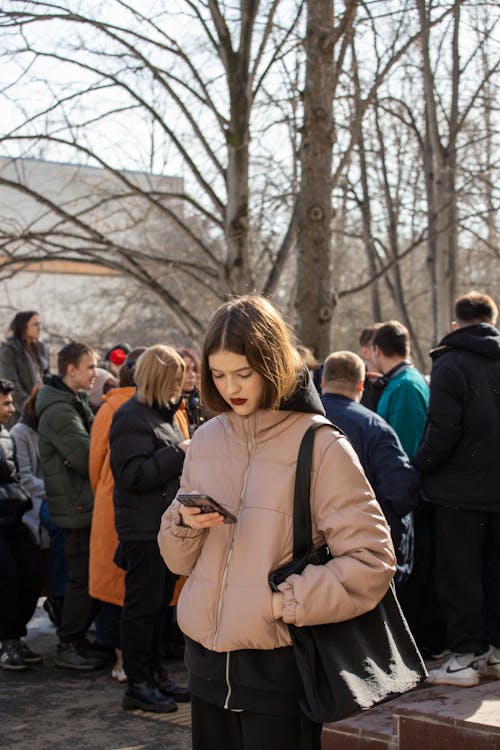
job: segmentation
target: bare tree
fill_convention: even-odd
[[[446,99],[439,91],[437,65],[432,66],[429,20],[432,10],[421,0],[417,0],[422,32],[422,73],[426,120],[424,155],[427,195],[427,206],[430,228],[428,261],[430,272],[434,328],[434,337],[436,341],[449,330],[457,284],[458,216],[457,165],[460,136],[474,102],[492,77],[500,68],[500,58],[486,69],[483,77],[468,99],[464,97],[461,85],[464,73],[472,56],[463,50],[460,43],[462,1],[456,1],[453,6],[452,24],[449,35],[450,53],[450,94]],[[461,58],[469,58],[465,65],[461,62]]]
[[[0,24],[10,41],[3,57],[19,68],[2,92],[17,122],[1,139],[7,153],[63,158],[99,167],[109,174],[116,191],[115,197],[106,196],[107,208],[135,198],[143,213],[155,211],[176,243],[128,248],[126,233],[111,237],[89,220],[101,204],[76,215],[70,205],[58,205],[30,185],[3,180],[4,186],[24,192],[54,215],[52,231],[3,236],[4,272],[19,264],[66,254],[121,269],[157,293],[191,329],[203,327],[203,318],[190,311],[193,285],[204,300],[220,301],[229,292],[242,292],[256,287],[255,258],[260,256],[255,233],[251,237],[249,178],[256,167],[261,140],[279,112],[269,104],[269,92],[278,86],[275,69],[294,49],[301,2],[242,0],[238,9],[216,1],[179,0],[147,15],[136,4],[115,0],[85,12],[69,2],[56,3],[30,0],[22,4],[1,3]],[[157,191],[131,177],[130,162],[143,172],[182,171],[184,180],[177,190]],[[288,239],[282,248],[275,242],[267,245],[262,286],[273,271],[276,256],[283,265],[290,247]],[[251,126],[252,109],[261,99],[267,102],[267,120],[260,128]],[[289,150],[284,142],[274,161],[289,159]],[[283,209],[285,238],[287,213],[294,200],[292,195]],[[171,289],[172,275],[176,278],[175,294]],[[273,189],[284,192],[282,183]],[[35,93],[30,102],[24,97]]]
[[[304,95],[304,119],[302,129],[301,160],[302,173],[297,223],[298,237],[297,282],[298,335],[320,358],[329,353],[331,320],[334,304],[330,280],[330,264],[332,209],[332,163],[334,72],[333,60],[334,30],[333,3],[307,0],[307,23],[305,44],[306,58],[306,75]]]

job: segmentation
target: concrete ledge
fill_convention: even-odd
[[[322,750],[423,750],[500,750],[500,681],[485,680],[476,688],[463,688],[447,686],[422,687],[402,697],[340,722],[325,725],[322,737]]]

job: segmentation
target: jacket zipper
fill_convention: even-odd
[[[225,676],[227,688],[227,692],[224,704],[224,709],[229,709],[229,702],[231,695],[232,690],[231,686],[229,673],[230,671],[230,652],[226,652],[226,657]]]
[[[232,533],[231,540],[228,550],[222,578],[217,605],[216,624],[212,641],[212,650],[215,650],[216,643],[218,635],[223,593],[225,586],[234,544],[234,539],[235,529],[231,528]],[[246,488],[253,447],[250,433],[248,429],[248,421],[244,420],[244,427],[247,439],[248,459],[243,478],[240,494],[238,511],[237,516],[239,518],[240,513]],[[226,676],[227,692],[224,704],[224,708],[229,708],[228,704],[232,691],[229,674],[229,664],[230,660],[229,651],[226,654]]]

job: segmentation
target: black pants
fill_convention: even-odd
[[[279,716],[246,711],[236,712],[220,708],[197,697],[192,695],[192,750],[256,750],[320,750],[322,725],[314,723],[298,710],[296,716]]]
[[[436,574],[436,584],[447,626],[448,647],[454,652],[482,654],[490,644],[500,649],[500,512],[489,512],[457,510],[436,505],[436,539],[437,543]]]
[[[90,596],[88,590],[89,549],[90,529],[66,529],[64,536],[64,546],[68,578],[64,595],[64,601],[61,626],[58,630],[58,635],[62,643],[76,642],[85,636],[99,609],[99,602]]]
[[[125,598],[121,621],[121,640],[124,667],[129,683],[147,682],[151,683],[153,669],[159,666],[163,656],[163,636],[167,609],[175,586],[176,576],[169,571],[161,557],[156,539],[149,541],[121,541],[122,560],[126,568],[125,587]]]
[[[0,640],[17,639],[26,635],[26,626],[33,615],[42,586],[42,566],[38,548],[30,532],[24,524],[20,523],[16,526],[11,528],[0,528]]]
[[[435,522],[435,507],[426,501],[421,509],[415,513],[414,522],[414,560],[412,572],[407,580],[397,590],[398,599],[417,644],[424,653],[438,653],[446,647],[446,633],[445,620],[440,605],[435,583],[436,547]]]

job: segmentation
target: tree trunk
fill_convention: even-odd
[[[459,79],[458,34],[460,19],[460,3],[456,4],[454,15],[452,90],[450,109],[448,116],[448,145],[444,147],[439,129],[438,108],[434,92],[433,77],[429,49],[430,45],[428,19],[424,0],[418,0],[418,7],[422,29],[423,82],[426,113],[426,136],[424,162],[426,178],[427,206],[429,226],[428,261],[430,275],[434,333],[434,344],[449,331],[451,323],[451,315],[456,289],[457,220],[456,173],[456,145],[458,114],[458,89]]]
[[[330,352],[331,322],[335,301],[331,288],[332,156],[334,70],[333,59],[333,2],[327,1],[307,0],[306,61],[306,79],[304,95],[304,122],[302,132],[301,157],[302,175],[298,206],[297,233],[298,256],[297,261],[297,329],[300,340],[312,349],[317,357],[322,358]]]
[[[249,211],[249,121],[251,105],[251,93],[249,89],[248,72],[240,69],[230,84],[231,120],[227,135],[228,160],[226,181],[227,187],[227,202],[225,214],[225,230],[227,253],[226,265],[228,284],[232,292],[240,294],[253,289],[249,259],[248,219]]]

